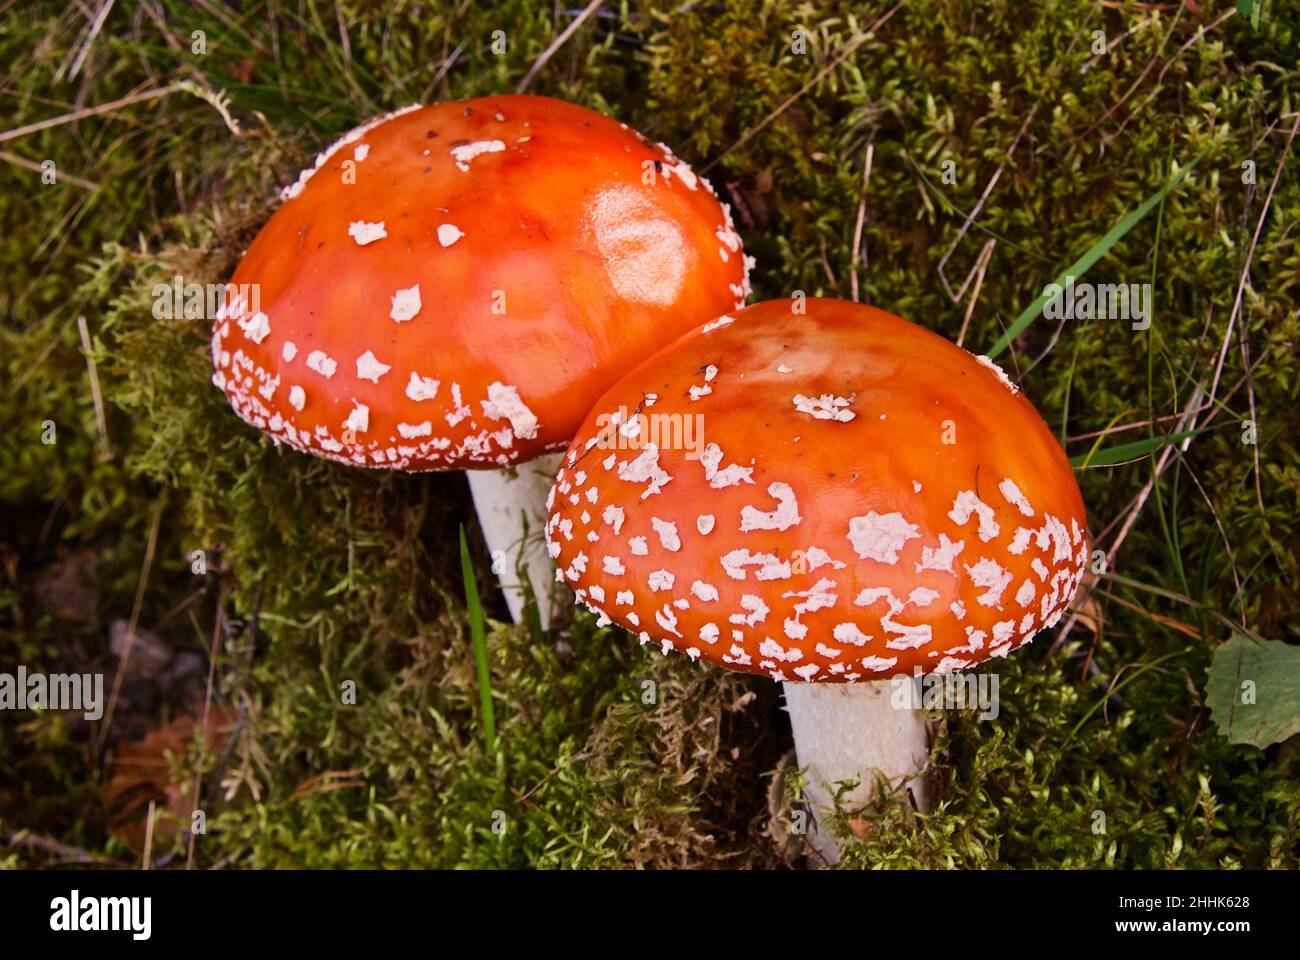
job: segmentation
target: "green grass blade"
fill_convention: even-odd
[[[1072,728],[1063,742],[1063,746],[1068,745],[1081,729],[1108,700],[1122,692],[1126,687],[1152,669],[1164,662],[1176,657],[1181,656],[1191,651],[1191,646],[1161,656],[1142,666],[1108,691],[1102,699],[1096,702]]]
[[[1063,270],[1052,282],[1063,287],[1068,276],[1081,277],[1139,222],[1153,209],[1162,202],[1166,195],[1179,185],[1206,153],[1202,152],[1174,176],[1157,192],[1128,214],[1078,259]],[[987,354],[991,358],[995,358],[1008,347],[1011,341],[1028,327],[1041,312],[1051,297],[1045,291],[1024,310],[999,338]]]
[[[1087,453],[1071,457],[1071,464],[1077,469],[1106,466],[1129,461],[1145,456],[1165,446],[1176,443],[1201,433],[1210,428],[1203,427],[1195,430],[1179,432],[1164,436],[1152,437],[1100,450],[1095,448]]]
[[[471,636],[474,649],[486,753],[490,755],[494,752],[496,735],[488,655],[485,636],[485,618],[480,600],[463,523],[459,530],[459,548]]]

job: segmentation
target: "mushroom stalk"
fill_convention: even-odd
[[[525,571],[537,603],[542,630],[549,627],[554,568],[546,552],[543,531],[547,515],[546,499],[563,454],[542,455],[520,466],[491,470],[470,470],[466,472],[478,520],[513,621],[520,623],[526,596],[518,571]]]
[[[832,866],[840,860],[835,838],[817,823],[833,810],[838,781],[855,780],[860,785],[840,796],[841,805],[848,809],[862,807],[874,798],[878,770],[892,785],[922,770],[930,753],[924,712],[908,689],[904,704],[896,704],[895,687],[892,679],[852,683],[821,683],[783,682],[783,687],[794,736],[798,766],[807,770],[804,793],[814,818],[808,834],[814,849]],[[908,786],[920,810],[929,809],[929,790],[922,776],[916,776]]]

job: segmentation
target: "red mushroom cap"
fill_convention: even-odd
[[[855,681],[906,671],[949,672],[1004,655],[1057,621],[1078,586],[1086,556],[1084,507],[1069,461],[1036,411],[996,365],[883,310],[836,300],[763,302],[702,326],[646,360],[607,392],[578,431],[552,491],[546,539],[560,574],[584,603],[647,640],[734,669],[795,681]]]
[[[595,399],[629,366],[700,322],[745,302],[748,265],[729,215],[708,184],[668,151],[607,116],[566,102],[534,96],[497,96],[405,109],[371,121],[342,138],[292,185],[239,264],[212,341],[215,380],[243,419],[300,450],[359,465],[417,470],[506,466],[565,445]]]

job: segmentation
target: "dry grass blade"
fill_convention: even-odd
[[[592,0],[565,29],[553,40],[532,65],[516,89],[516,93],[524,94],[534,78],[565,42],[580,28],[582,24],[599,10],[603,5],[603,0]]]

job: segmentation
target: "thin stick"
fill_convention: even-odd
[[[106,19],[114,4],[115,0],[105,0],[98,13],[68,75],[69,80],[75,79],[101,30]],[[59,82],[61,78],[62,68],[55,77],[55,81]]]
[[[859,302],[858,264],[860,259],[865,263],[866,259],[862,246],[862,237],[865,215],[865,208],[874,152],[874,144],[868,144],[865,155],[862,185],[862,195],[858,208],[854,234],[850,273],[851,297],[854,302]]]
[[[160,497],[156,503],[147,542],[145,556],[124,644],[123,651],[120,657],[109,701],[102,721],[97,744],[98,749],[102,750],[109,730],[134,642],[143,601],[154,557],[165,498]]]
[[[603,5],[603,0],[592,0],[584,10],[571,22],[567,28],[558,35],[533,64],[517,88],[516,93],[521,94],[525,92],[532,81],[558,49],[571,37],[574,32]]]
[[[1236,320],[1241,311],[1244,291],[1254,253],[1280,177],[1289,156],[1291,146],[1300,127],[1300,115],[1297,115],[1273,178],[1255,229],[1240,276],[1232,311],[1216,365],[1209,397],[1214,400]]]
[[[4,838],[4,842],[11,847],[23,847],[51,854],[66,862],[82,864],[104,864],[122,867],[130,867],[129,862],[103,857],[79,847],[71,846],[26,830],[19,830],[8,833]]]
[[[146,830],[144,848],[141,869],[146,871],[150,869],[152,850],[156,802],[150,799],[146,823]]]
[[[209,666],[200,725],[199,747],[200,751],[198,766],[195,776],[192,803],[190,836],[187,844],[186,869],[192,869],[195,850],[196,838],[193,828],[193,812],[200,808],[203,770],[208,742],[208,725],[213,692],[218,645],[224,622],[224,608],[228,591],[228,584],[223,582],[219,595],[209,651]]]
[[[959,348],[963,345],[970,321],[981,290],[986,270],[994,248],[997,242],[995,238],[990,238],[985,244],[977,261],[976,266],[975,285],[965,312],[962,325],[956,343]]]
[[[56,117],[40,121],[0,133],[0,143],[49,128],[78,121],[85,118],[111,112],[132,104],[172,94],[181,88],[179,84],[173,84],[156,88],[93,107],[84,108]]]
[[[77,321],[81,342],[87,365],[97,425],[104,448],[106,454],[111,458],[112,454],[108,433],[103,401],[95,363],[92,354],[92,345],[89,334],[86,320],[84,315],[79,315]]]
[[[43,174],[44,170],[42,165],[28,159],[6,151],[0,151],[0,159],[20,167]],[[99,190],[99,184],[67,173],[57,173],[56,178],[93,192]]]

